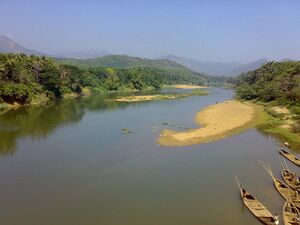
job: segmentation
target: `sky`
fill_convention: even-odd
[[[152,58],[170,54],[203,61],[235,62],[247,62],[263,58],[278,60],[285,58],[300,59],[300,0],[294,0],[181,0],[92,0],[0,0],[0,33],[14,40],[25,47],[48,53],[55,54],[61,52],[93,49],[105,50],[114,54],[127,54],[133,56]]]

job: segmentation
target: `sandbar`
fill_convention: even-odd
[[[221,139],[226,137],[240,132],[247,128],[254,126],[253,122],[255,115],[255,109],[251,104],[247,104],[239,101],[233,100],[228,101],[209,106],[196,114],[195,121],[198,124],[203,127],[193,129],[189,129],[185,131],[163,130],[158,139],[158,143],[163,146],[183,146],[196,144],[205,143]]]
[[[179,89],[197,89],[204,88],[208,88],[207,86],[193,85],[187,85],[184,84],[180,85],[172,85],[171,87]]]

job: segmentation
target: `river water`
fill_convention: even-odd
[[[279,176],[281,159],[278,153],[278,142],[273,136],[267,136],[254,128],[237,135],[211,143],[184,147],[161,147],[156,142],[160,130],[166,128],[181,130],[196,126],[193,120],[196,112],[209,105],[232,98],[234,91],[223,89],[212,89],[208,96],[195,96],[182,99],[135,103],[118,103],[106,100],[109,96],[94,96],[51,102],[44,106],[20,108],[0,116],[0,224],[7,225],[197,225],[201,224],[214,225],[226,224],[235,225],[252,225],[260,223],[242,204],[234,177],[236,175],[245,188],[261,200],[271,212],[281,214],[284,201],[274,188],[270,177],[257,161],[261,159],[270,163],[276,176]],[[134,132],[127,134],[121,132],[125,128]],[[289,163],[290,169],[298,172],[296,167]]]

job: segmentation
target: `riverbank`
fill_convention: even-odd
[[[194,85],[178,84],[180,85],[173,85],[169,86],[172,88],[181,89],[197,89],[208,88],[208,86]]]
[[[299,114],[300,110],[299,106],[285,107],[287,106],[274,105],[271,103],[254,102],[258,105],[263,108],[263,122],[258,127],[259,130],[265,133],[274,135],[278,138],[283,142],[288,142],[293,150],[300,150],[300,116]]]
[[[183,146],[196,144],[205,143],[213,141],[224,138],[231,135],[238,133],[248,128],[255,126],[258,121],[261,121],[257,117],[258,113],[255,112],[259,109],[252,104],[240,102],[241,101],[232,100],[210,106],[201,111],[196,114],[195,121],[198,125],[204,126],[196,129],[190,129],[186,131],[180,132],[172,130],[163,130],[158,140],[158,143],[163,146]]]
[[[183,146],[206,143],[227,137],[238,133],[250,128],[255,127],[267,135],[275,135],[282,143],[286,142],[290,143],[292,149],[296,150],[300,150],[300,118],[298,112],[300,107],[294,107],[292,110],[286,107],[258,102],[249,101],[241,102],[243,101],[232,100],[210,106],[201,111],[196,114],[195,121],[198,124],[203,127],[195,129],[191,129],[181,132],[173,130],[163,130],[158,139],[158,143],[163,146]]]
[[[163,100],[176,99],[188,97],[193,96],[199,96],[206,95],[209,93],[205,90],[202,90],[198,89],[187,93],[183,93],[165,94],[145,95],[133,95],[120,97],[113,99],[108,99],[110,100],[118,102],[137,102],[150,101]]]

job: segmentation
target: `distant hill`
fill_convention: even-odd
[[[47,55],[42,53],[41,52],[26,48],[20,45],[7,37],[3,36],[0,35],[0,52],[3,53],[24,53],[30,55],[32,54],[37,55]]]
[[[182,65],[172,61],[163,59],[164,60],[153,60],[144,58],[132,57],[125,55],[110,55],[108,56],[100,57],[100,58],[80,60],[81,59],[60,59],[60,63],[67,64],[77,66],[84,68],[99,67],[111,67],[121,69],[125,69],[137,67],[142,67],[155,68],[160,70],[164,72],[166,76],[176,76],[180,77],[185,80],[191,80],[192,77],[196,83],[198,79],[203,83],[207,82],[208,78],[204,73],[199,73],[191,70]]]
[[[94,49],[89,50],[77,51],[63,52],[53,55],[40,52],[35,50],[29,49],[17,43],[11,39],[5,36],[0,36],[0,53],[22,53],[30,55],[35,55],[42,56],[42,55],[54,57],[59,58],[66,58],[83,59],[87,59],[101,57],[109,54],[107,51],[103,50],[92,50]]]
[[[205,62],[185,58],[172,55],[168,55],[166,56],[161,57],[158,59],[166,59],[174,61],[180,64],[185,66],[193,71],[205,73],[214,76],[226,76],[228,77],[241,74],[241,73],[256,69],[260,67],[260,66],[269,61],[266,59],[262,59],[248,63],[238,63],[234,62],[228,63],[223,63],[204,61]]]
[[[81,60],[83,59],[62,59],[61,61],[65,63],[87,67],[94,67],[101,66],[105,67],[124,68],[135,67],[140,66],[149,67],[153,66],[164,67],[174,67],[178,68],[187,69],[182,65],[170,60],[166,59],[153,60],[144,58],[134,57],[129,56],[125,55],[110,55],[106,56],[96,58],[88,59]]]
[[[110,55],[110,53],[104,50],[97,50],[91,49],[89,50],[76,51],[62,52],[57,54],[59,57],[64,58],[84,59],[89,59],[101,57],[108,55]]]

